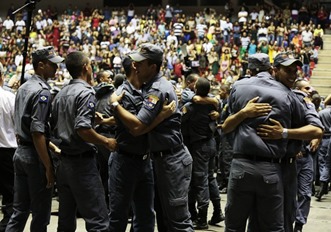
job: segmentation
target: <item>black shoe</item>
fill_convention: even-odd
[[[294,232],[302,232],[302,229],[303,225],[298,223],[296,223],[294,228]]]
[[[204,230],[208,229],[208,224],[206,223],[202,223],[197,221],[196,225],[194,227],[195,230]]]
[[[215,226],[216,224],[221,222],[225,220],[225,216],[221,213],[222,214],[215,216],[214,214],[211,219],[211,220],[208,221],[209,226],[210,225],[214,225]]]

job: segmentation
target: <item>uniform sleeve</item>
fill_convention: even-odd
[[[230,93],[229,98],[228,96],[227,106],[226,110],[228,115],[227,116],[231,115],[235,113],[234,111],[234,107],[233,105],[235,101],[234,102],[235,96],[235,89],[233,88]]]
[[[49,90],[44,90],[43,88],[43,90],[39,92],[33,97],[32,101],[31,122],[30,128],[30,132],[36,132],[45,133],[46,127],[45,128],[46,123],[48,123],[50,113],[51,105],[51,95]]]
[[[189,120],[190,116],[193,112],[193,110],[192,103],[189,102],[183,106],[181,110],[182,114],[182,116],[181,121],[184,122],[188,120]]]
[[[86,128],[88,129],[93,127],[94,120],[95,116],[95,109],[96,101],[95,96],[91,93],[83,95],[82,95],[78,97],[77,102],[77,109],[74,127],[75,129],[76,130],[82,128]]]
[[[182,93],[181,100],[183,105],[187,103],[192,101],[192,100],[195,95],[195,93],[193,91],[185,89],[185,91],[184,89]]]
[[[147,125],[149,125],[156,117],[162,109],[165,97],[164,94],[163,95],[161,91],[151,88],[148,92],[144,98],[142,107],[137,116],[138,119],[143,123]]]
[[[298,128],[307,125],[311,125],[319,127],[323,129],[324,131],[324,127],[320,120],[319,116],[316,110],[314,105],[311,103],[307,103],[302,96],[303,95],[296,94],[295,99],[295,103],[296,113],[294,114],[294,118],[292,118],[292,122],[295,124],[291,127],[294,128]]]
[[[315,126],[320,128],[324,130],[324,127],[321,121],[313,103],[305,103],[305,120],[307,124]]]

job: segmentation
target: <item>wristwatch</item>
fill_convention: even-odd
[[[119,103],[120,102],[116,101],[112,103],[111,104],[110,106],[111,110],[115,110],[116,108],[119,104]]]
[[[288,129],[287,128],[283,128],[283,130],[281,134],[281,135],[283,139],[287,139],[288,137]]]

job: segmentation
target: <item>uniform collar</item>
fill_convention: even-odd
[[[41,83],[46,85],[47,87],[47,88],[51,89],[51,87],[47,81],[45,80],[40,76],[36,74],[35,74],[30,78],[33,80],[39,81]]]
[[[155,77],[150,80],[150,81],[143,85],[144,88],[150,88],[154,82],[162,77],[160,71]]]
[[[91,88],[92,90],[92,86],[87,83],[87,82],[83,80],[78,78],[79,79],[74,79],[70,80],[69,85],[74,84],[82,84],[85,86],[83,87]]]

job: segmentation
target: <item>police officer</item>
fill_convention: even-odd
[[[113,124],[101,124],[96,127],[96,132],[106,137],[111,138],[115,138],[115,121],[110,109],[108,102],[108,99],[114,91],[115,89],[111,82],[113,77],[113,73],[108,70],[102,70],[97,73],[96,79],[98,83],[96,86],[94,86],[96,101],[96,105],[95,109],[99,114],[103,118],[108,118],[109,121],[112,120]],[[98,152],[97,161],[100,174],[104,188],[107,204],[108,202],[108,161],[110,154],[109,150],[105,147],[101,145],[97,145]]]
[[[183,145],[182,136],[180,130],[180,121],[181,114],[177,108],[176,112],[153,129],[148,135],[150,150],[153,156],[155,168],[156,180],[163,210],[165,223],[168,227],[168,231],[193,231],[193,227],[188,210],[188,191],[191,178],[192,164],[192,158],[187,148]],[[111,100],[117,114],[127,127],[131,128],[132,132],[136,134],[142,133],[147,126],[152,122],[161,110],[165,100],[174,101],[178,106],[177,96],[171,83],[159,74],[160,69],[163,59],[163,52],[157,45],[146,43],[140,46],[139,50],[129,55],[133,61],[138,77],[146,83],[143,89],[144,102],[142,107],[136,117],[135,117],[118,104],[117,99],[114,95]]]
[[[55,54],[53,47],[45,47],[35,50],[32,54],[32,61],[35,73],[30,79],[19,88],[16,96],[15,113],[15,129],[18,142],[18,147],[15,153],[14,158],[15,179],[14,184],[14,211],[5,231],[23,231],[30,212],[31,210],[33,217],[30,228],[31,231],[46,231],[49,223],[51,206],[52,187],[54,183],[54,174],[52,165],[48,150],[48,144],[50,131],[48,125],[51,108],[51,98],[50,87],[46,82],[48,78],[54,77],[59,64],[64,60]]]
[[[220,143],[218,153],[219,151],[219,162],[218,160],[219,166],[219,181],[220,193],[225,194],[227,193],[227,188],[230,170],[232,160],[233,156],[232,142],[233,138],[231,136],[221,133],[220,134]],[[228,100],[230,92],[230,86],[228,85],[222,85],[220,88],[220,97],[222,100],[222,105],[219,123],[222,124],[229,115],[228,108]]]
[[[134,218],[132,227],[134,231],[154,231],[155,223],[155,219],[153,206],[154,196],[154,183],[153,170],[149,152],[148,136],[146,134],[135,137],[130,134],[129,130],[115,115],[117,123],[116,132],[116,138],[118,145],[118,151],[113,152],[109,160],[109,203],[110,231],[118,232],[125,231],[127,225],[129,209],[132,203]],[[136,77],[136,73],[132,66],[132,61],[128,56],[123,59],[122,65],[126,73],[127,79],[116,91],[119,96],[123,92],[126,92],[120,102],[124,108],[136,116],[143,104],[143,97],[140,90],[143,83]],[[173,113],[170,109],[169,116]]]
[[[297,164],[297,204],[295,224],[294,232],[301,232],[304,224],[306,224],[310,209],[310,205],[312,193],[313,178],[314,172],[314,164],[312,155],[315,151],[319,142],[319,141],[314,140],[312,141],[305,141],[300,152],[297,156],[296,162]],[[295,82],[294,89],[298,90],[306,94],[305,98],[306,104],[316,115],[318,117],[316,112],[315,107],[311,100],[313,88],[307,81],[299,79]]]
[[[77,209],[86,222],[86,231],[108,231],[109,227],[109,220],[107,207],[101,179],[97,168],[95,144],[103,145],[113,151],[116,147],[116,140],[112,138],[108,138],[97,133],[93,128],[95,113],[95,92],[90,84],[92,81],[92,70],[91,63],[87,55],[81,52],[71,52],[66,59],[66,66],[70,74],[73,78],[68,85],[61,90],[53,101],[52,122],[55,138],[60,139],[61,159],[57,173],[58,190],[59,200],[59,210],[58,231],[74,231],[76,228],[76,211]]]
[[[182,92],[181,99],[181,105],[190,104],[194,103],[195,104],[209,105],[209,108],[213,106],[214,110],[208,113],[210,118],[214,118],[215,119],[219,117],[218,111],[221,107],[219,102],[216,97],[210,96],[202,96],[195,93],[194,88],[196,83],[199,78],[198,74],[189,74],[185,80],[186,86]],[[209,161],[208,168],[208,184],[210,196],[210,200],[212,201],[214,210],[213,211],[213,215],[208,224],[214,225],[224,220],[224,217],[221,208],[219,191],[216,179],[214,176],[215,162],[215,158],[216,154],[211,154]],[[186,120],[182,120],[181,127],[182,132],[185,146],[186,145],[190,151],[191,149],[191,144],[190,137],[195,137],[190,135],[191,123]],[[191,193],[190,195],[189,204],[189,208],[191,215],[192,222],[197,219],[197,213],[195,204],[196,202]],[[197,226],[200,227],[207,227],[205,226]],[[206,106],[200,106],[203,107],[208,107]]]
[[[132,203],[134,217],[133,226],[133,231],[154,231],[154,227],[155,221],[153,207],[154,193],[153,189],[154,181],[152,167],[150,157],[148,153],[148,144],[147,135],[143,135],[135,137],[129,133],[128,129],[117,118],[116,137],[118,145],[118,151],[113,152],[109,160],[109,203],[110,231],[118,232],[125,231],[127,224],[129,211]],[[128,78],[117,90],[118,95],[125,90],[125,94],[121,101],[122,106],[133,114],[137,114],[141,107],[143,100],[142,93],[139,91],[142,85],[135,76],[131,59],[127,57],[123,60],[122,64]]]
[[[322,122],[325,128],[325,132],[324,132],[322,140],[317,152],[319,172],[320,176],[319,178],[320,182],[320,188],[315,195],[315,196],[319,202],[321,200],[323,195],[327,193],[328,184],[330,176],[330,158],[331,156],[329,146],[330,146],[331,130],[331,103],[329,99],[327,98],[324,103],[325,103],[326,108],[320,111],[319,110],[319,115]]]
[[[212,105],[207,105],[187,103],[182,107],[183,116],[182,121],[187,123],[190,125],[189,129],[190,143],[189,147],[193,160],[192,180],[189,194],[191,199],[192,198],[197,201],[198,214],[197,216],[195,229],[208,229],[207,218],[208,208],[210,196],[208,179],[209,173],[209,163],[211,158],[215,156],[216,152],[216,142],[214,137],[214,133],[216,129],[216,120],[209,117],[210,113],[217,109]],[[208,80],[204,78],[199,78],[195,84],[195,92],[198,96],[207,97],[210,89],[210,84]]]
[[[320,121],[313,105],[305,100],[307,96],[307,91],[306,93],[301,90],[292,90],[299,102],[303,103],[301,106],[304,112],[304,118],[296,118],[295,123],[292,127],[299,127],[286,130],[284,134],[284,129],[279,122],[273,121],[274,125],[261,125],[258,129],[258,133],[267,140],[274,139],[281,139],[286,136],[290,139],[287,146],[287,150],[285,156],[282,160],[282,173],[283,177],[282,179],[284,187],[284,228],[286,232],[293,232],[293,225],[296,214],[297,179],[296,156],[302,149],[302,140],[309,140],[314,139],[310,145],[310,150],[314,151],[317,146],[315,143],[317,138],[321,135],[323,127]],[[274,63],[276,74],[276,78],[281,81],[285,76],[288,80],[288,71],[284,72],[284,70],[289,69],[295,71],[295,67],[302,64],[298,60],[291,58],[286,54],[280,54],[275,57]],[[293,81],[283,81],[282,83],[289,88],[293,87]],[[252,220],[252,225],[257,222]],[[254,225],[251,231],[254,231]],[[302,128],[298,126],[303,125]]]
[[[234,84],[229,100],[229,109],[232,114],[226,120],[222,126],[224,133],[231,131],[234,127],[234,157],[232,163],[230,177],[228,187],[228,200],[226,208],[226,231],[244,231],[247,219],[251,212],[252,207],[256,210],[259,226],[259,231],[284,231],[283,205],[283,189],[280,162],[286,151],[286,147],[288,142],[286,138],[279,140],[267,140],[263,141],[256,132],[258,125],[264,122],[268,122],[270,118],[278,120],[288,127],[293,126],[292,119],[293,116],[302,117],[303,113],[300,109],[300,105],[291,90],[275,80],[271,75],[271,68],[268,55],[262,54],[256,54],[249,57],[249,70],[255,70],[256,77],[239,81]],[[268,105],[263,106],[254,113],[261,111],[263,116],[255,118],[250,118],[252,115],[243,109],[248,102],[251,103],[257,100],[261,102],[269,102],[273,108],[269,114],[265,115],[264,110],[270,109]],[[292,78],[294,69],[289,69],[287,78]],[[280,79],[284,82],[288,80]]]

